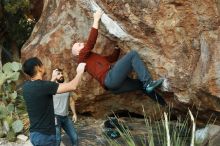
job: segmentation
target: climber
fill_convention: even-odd
[[[42,80],[43,76],[45,73],[45,69],[41,61],[37,57],[33,57],[25,61],[23,65],[23,69],[24,73],[30,77],[30,80],[25,82],[22,87],[23,89],[23,96],[25,101],[30,122],[30,137],[31,143],[35,146],[40,146],[44,145],[51,146],[55,146],[56,144],[55,120],[53,102],[53,96],[57,93],[62,93],[69,92],[75,90],[78,84],[81,79],[86,63],[80,63],[76,70],[77,73],[75,77],[72,81],[65,83],[60,83],[60,84],[50,81]],[[54,71],[52,77],[53,81],[58,75],[56,71]]]
[[[131,51],[121,58],[122,59],[117,60],[120,54],[120,48],[116,45],[112,54],[108,56],[102,56],[96,53],[92,52],[92,50],[94,47],[97,39],[98,33],[99,22],[103,12],[97,10],[93,15],[94,18],[93,25],[90,32],[89,37],[86,44],[82,43],[74,43],[72,47],[72,53],[74,56],[78,56],[78,63],[85,62],[86,64],[86,71],[90,74],[97,80],[99,81],[102,86],[106,89],[111,91],[114,93],[121,93],[136,90],[142,90],[152,98],[158,100],[161,104],[165,104],[164,100],[154,91],[155,88],[160,86],[163,82],[163,79],[153,81],[149,72],[140,58],[136,51]],[[138,74],[138,79],[132,79],[127,76],[133,70]],[[111,63],[115,62],[118,61],[113,65]]]

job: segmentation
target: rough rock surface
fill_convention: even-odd
[[[98,9],[102,9],[105,13],[102,18],[101,28],[96,46],[94,51],[103,54],[111,53],[113,45],[117,43],[121,47],[125,53],[132,49],[137,50],[148,67],[154,79],[161,77],[166,77],[170,84],[169,91],[173,93],[171,98],[175,98],[188,106],[193,105],[197,110],[219,112],[220,108],[220,42],[219,38],[220,30],[220,2],[215,0],[142,0],[137,3],[135,0],[58,0],[45,0],[42,14],[30,38],[22,48],[22,59],[24,60],[32,56],[37,56],[44,62],[48,74],[47,79],[50,79],[50,75],[53,68],[58,67],[63,68],[70,79],[75,75],[76,61],[71,54],[71,45],[78,40],[86,41],[92,22],[92,12]],[[79,99],[77,103],[78,112],[90,114],[97,117],[101,117],[114,111],[126,110],[137,113],[142,114],[142,104],[148,114],[154,110],[151,108],[157,105],[147,97],[139,92],[118,95],[116,96],[102,89],[98,82],[91,78],[90,74],[85,74],[83,81],[78,90]],[[169,102],[174,101],[170,98]]]
[[[195,136],[196,134],[196,138],[197,137],[195,141],[197,142],[197,141],[201,143],[197,143],[197,145],[204,146],[218,146],[220,141],[219,139],[220,135],[220,126],[216,125],[207,125],[205,128],[197,130]]]

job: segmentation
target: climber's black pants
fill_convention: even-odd
[[[132,91],[137,90],[142,90],[143,86],[143,83],[147,82],[147,83],[151,81],[152,79],[148,71],[140,57],[136,51],[131,51],[116,62],[114,66],[110,69],[105,78],[105,79],[104,83],[107,89],[115,93],[120,93]],[[133,70],[137,73],[138,77],[138,79],[132,79],[128,77],[128,74]]]

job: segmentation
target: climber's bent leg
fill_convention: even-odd
[[[104,84],[105,84],[106,88],[107,88],[110,90],[114,90],[119,89],[127,77],[129,73],[133,70],[137,73],[139,80],[142,82],[144,90],[148,91],[146,92],[151,92],[158,86],[162,83],[162,80],[153,82],[148,70],[147,69],[144,64],[140,57],[136,51],[131,51],[119,60],[116,63],[109,71],[106,76]]]
[[[163,79],[155,80],[157,81],[152,81],[152,79],[148,70],[145,66],[143,62],[140,58],[139,54],[135,51],[131,51],[132,58],[131,62],[132,60],[132,67],[137,74],[139,79],[143,84],[143,89],[148,93],[154,92],[153,91],[154,89],[159,86],[163,83]]]
[[[120,87],[127,78],[129,73],[132,71],[132,67],[131,62],[132,56],[129,52],[128,54],[124,56],[114,64],[107,74],[105,78],[105,82],[104,83],[106,87],[110,90],[114,90],[120,88]]]
[[[138,90],[142,90],[143,85],[141,81],[137,79],[135,79],[127,78],[119,88],[114,90],[110,90],[115,94],[117,94],[129,92]]]
[[[116,63],[107,74],[105,80],[105,86],[109,89],[118,89],[123,83],[127,77],[129,73],[133,70],[138,74],[138,77],[140,81],[145,82],[149,82],[151,81],[151,77],[148,71],[141,60],[137,52],[135,51],[131,51],[128,53],[119,60]]]

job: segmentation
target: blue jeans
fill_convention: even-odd
[[[31,142],[33,145],[34,146],[55,146],[56,144],[56,136],[54,135],[48,135],[38,132],[31,132],[30,134],[30,138]]]
[[[131,51],[128,53],[115,63],[115,65],[110,69],[105,78],[105,79],[104,83],[106,88],[114,93],[120,93],[132,91],[137,90],[142,90],[143,88],[143,83],[149,83],[152,79],[150,74],[148,70],[145,66],[143,62],[140,58],[140,57],[136,51]],[[138,77],[138,79],[132,79],[128,77],[129,73],[134,70],[137,73]]]
[[[73,123],[69,117],[67,116],[63,116],[55,115],[56,120],[55,125],[56,123],[56,139],[57,143],[56,146],[60,146],[61,140],[61,128],[63,128],[66,133],[69,137],[72,144],[72,146],[78,146],[78,138],[77,133],[74,127]]]
[[[116,63],[109,71],[106,76],[105,79],[104,83],[106,88],[112,92],[116,94],[138,90],[143,90],[145,94],[146,94],[151,98],[156,101],[158,101],[161,105],[165,105],[165,101],[164,101],[163,97],[156,92],[154,91],[150,93],[146,93],[143,89],[143,84],[148,84],[151,80],[152,82],[152,78],[148,70],[145,66],[143,62],[140,58],[140,57],[136,51],[131,51],[128,53],[119,60]],[[128,74],[133,70],[137,73],[138,77],[138,79],[132,79],[128,77]]]

